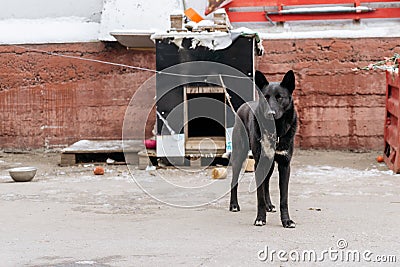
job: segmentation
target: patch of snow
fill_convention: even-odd
[[[87,168],[91,167],[89,168],[94,167],[94,164],[84,164],[83,167]]]
[[[18,199],[20,197],[14,194],[6,194],[4,195],[0,195],[0,199],[7,201],[13,201]]]
[[[345,180],[351,180],[361,178],[374,177],[379,176],[396,175],[392,171],[388,170],[389,171],[383,171],[376,169],[371,169],[359,170],[351,168],[345,167],[344,168],[328,166],[305,166],[304,168],[300,168],[293,174],[296,176],[315,176],[323,178],[333,177],[336,178],[340,177],[342,181]],[[320,180],[323,181],[323,179]]]
[[[184,10],[182,9],[177,9],[173,10],[170,14],[170,15],[179,16],[181,15],[184,16]]]
[[[203,20],[197,23],[197,25],[201,27],[204,26],[202,27],[213,26],[214,24],[215,23],[211,20]]]
[[[85,17],[88,19],[100,21],[100,13],[102,9],[104,0],[65,0],[61,1],[47,0],[37,0],[33,1],[19,0],[14,0],[12,1],[2,2],[3,4],[0,10],[0,19],[12,19],[10,18],[18,19],[22,18],[29,19],[36,19],[46,17],[53,17],[72,16]]]
[[[10,180],[11,178],[9,175],[7,176],[0,176],[0,180]]]
[[[79,261],[75,262],[75,264],[82,265],[93,265],[97,263],[95,261],[87,260],[82,260],[84,261]]]
[[[378,186],[393,186],[393,180],[389,178],[398,175],[389,170],[379,170],[375,168],[362,170],[345,167],[343,168],[339,167],[325,166],[305,166],[297,169],[293,172],[292,176],[297,178],[296,181],[301,184],[311,184],[322,185],[330,184],[334,183],[334,187],[343,183],[364,183],[367,181],[379,181]],[[334,194],[336,193],[328,192],[330,194]],[[335,192],[338,189],[334,189]]]
[[[0,20],[0,44],[30,44],[53,43],[78,42],[84,42],[97,41],[99,33],[100,25],[99,23],[91,22],[87,21],[87,19],[82,17],[59,17],[57,18],[27,19],[12,19]]]
[[[360,24],[356,24],[349,21],[332,21],[290,22],[285,23],[283,26],[275,26],[261,27],[257,24],[246,24],[240,23],[234,25],[238,26],[243,25],[256,30],[259,34],[260,38],[267,40],[270,39],[294,39],[317,38],[363,38],[386,37],[400,37],[400,31],[398,31],[400,20],[362,20]]]
[[[108,178],[108,180],[123,181],[130,181],[128,180],[132,177],[128,176],[112,176]]]
[[[381,28],[373,30],[369,28],[368,29],[356,30],[337,30],[315,31],[310,32],[308,31],[300,32],[292,31],[277,33],[259,33],[260,38],[267,40],[270,39],[295,39],[318,38],[363,38],[386,37],[399,37],[399,32],[393,29],[385,28]]]

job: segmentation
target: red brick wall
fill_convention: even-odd
[[[23,49],[11,46],[0,46],[0,148],[16,148],[20,149],[64,147],[82,139],[121,139],[123,118],[129,101],[137,88],[153,74],[149,72],[138,71],[125,68],[54,56],[36,52],[30,52]],[[27,46],[33,48],[75,56],[81,56],[93,59],[121,63],[155,69],[155,55],[151,52],[140,52],[130,51],[116,43],[83,43],[81,44],[67,44]],[[143,128],[137,127],[132,134],[140,137]],[[138,117],[145,117],[138,103],[137,113]],[[149,94],[154,97],[155,90]]]
[[[383,130],[385,106],[385,96],[386,84],[384,71],[354,71],[350,69],[360,66],[365,66],[371,63],[400,52],[400,38],[370,38],[368,39],[317,39],[295,40],[273,40],[265,41],[266,55],[258,63],[258,67],[272,80],[280,80],[288,69],[293,69],[296,74],[297,84],[295,96],[300,124],[296,141],[301,148],[346,149],[383,149]]]
[[[0,46],[0,148],[16,148],[21,149],[62,147],[82,139],[121,139],[124,114],[130,99],[140,85],[154,74],[137,70],[52,56],[43,53],[31,52],[12,46]],[[299,116],[300,124],[296,144],[304,148],[358,149],[382,149],[384,110],[385,74],[379,71],[361,72],[352,72],[351,68],[365,65],[400,52],[400,39],[318,39],[296,40],[265,40],[266,55],[258,61],[258,68],[265,73],[270,81],[279,80],[288,69],[292,69],[296,72],[297,84],[295,97]],[[81,43],[28,46],[42,50],[155,69],[155,56],[153,52],[129,51],[116,43]],[[137,117],[138,127],[132,129],[132,136],[140,136],[143,128],[139,123],[145,121],[145,112],[142,103],[138,103],[134,113]],[[139,102],[150,102],[155,91],[149,91],[149,98]],[[151,123],[146,129],[148,134],[151,130]]]

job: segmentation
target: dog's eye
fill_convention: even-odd
[[[279,94],[275,96],[275,97],[278,101],[281,97]]]

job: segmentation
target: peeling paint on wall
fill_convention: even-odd
[[[178,0],[162,0],[154,1],[132,0],[106,0],[103,7],[100,32],[100,40],[115,41],[115,38],[109,35],[110,32],[117,30],[168,30],[170,25],[169,17],[170,13],[178,9],[184,10],[183,9],[182,1]]]

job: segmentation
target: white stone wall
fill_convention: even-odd
[[[115,30],[142,30],[155,29],[164,30],[169,27],[169,14],[176,9],[183,9],[182,0],[12,0],[0,6],[0,44],[49,43],[76,42],[82,42],[102,40],[115,40],[108,32]],[[185,0],[187,7],[193,7],[201,13],[204,13],[207,0]]]
[[[83,17],[93,21],[100,22],[100,16],[103,5],[103,0],[79,0],[81,1],[73,0],[14,0],[10,1],[2,0],[7,3],[1,4],[0,13],[0,20],[11,19],[41,19],[46,18],[69,17],[73,16],[76,17]]]

